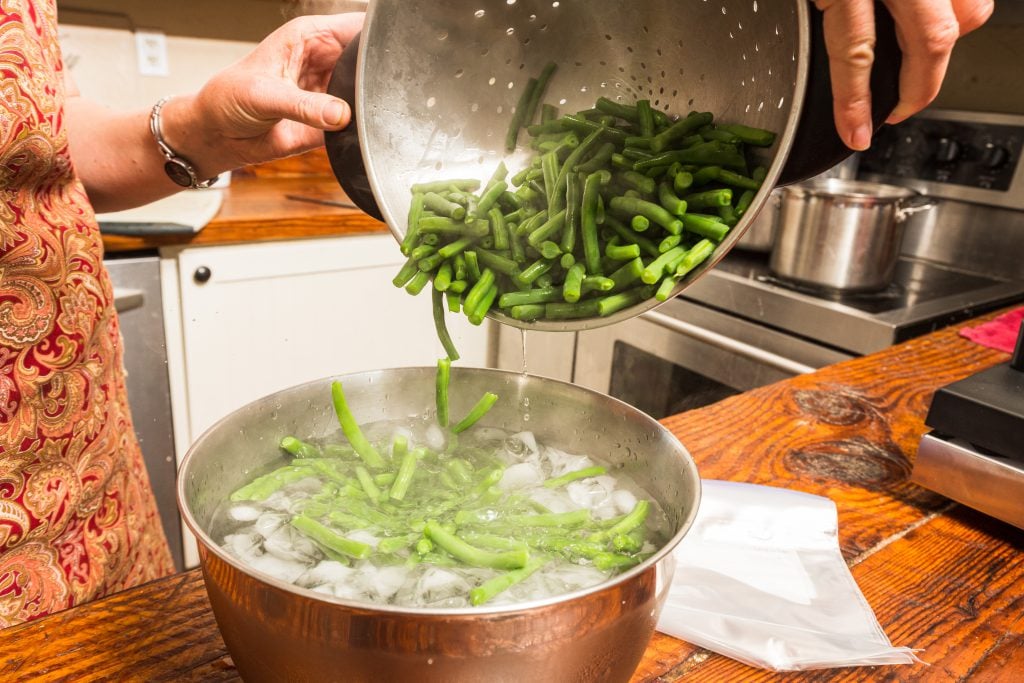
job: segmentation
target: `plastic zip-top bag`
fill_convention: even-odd
[[[854,580],[839,550],[837,512],[833,502],[823,497],[778,488],[730,482],[703,480],[702,497],[696,521],[675,552],[677,566],[668,598],[658,624],[658,630],[753,666],[779,671],[886,664],[908,664],[920,661],[909,648],[892,646]]]

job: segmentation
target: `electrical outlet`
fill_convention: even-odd
[[[135,39],[139,74],[146,76],[169,76],[169,65],[166,36],[162,31],[138,30],[135,33]]]

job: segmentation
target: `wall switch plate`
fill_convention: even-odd
[[[169,63],[166,36],[163,32],[148,30],[136,30],[135,39],[139,74],[146,76],[169,76]]]

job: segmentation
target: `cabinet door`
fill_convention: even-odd
[[[254,399],[289,386],[326,376],[391,367],[434,364],[444,353],[435,335],[428,290],[415,297],[391,285],[392,278],[404,260],[390,234],[185,249],[178,256],[181,325],[190,437],[194,439],[219,418]],[[449,314],[449,326],[465,366],[487,365],[490,322],[475,328],[462,315]]]

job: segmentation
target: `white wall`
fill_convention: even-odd
[[[65,24],[60,27],[60,40],[65,62],[83,95],[117,109],[149,107],[163,96],[181,94],[197,90],[212,74],[236,61],[250,51],[256,44],[249,42],[175,36],[167,36],[168,76],[144,76],[139,74],[134,34],[128,30]]]

